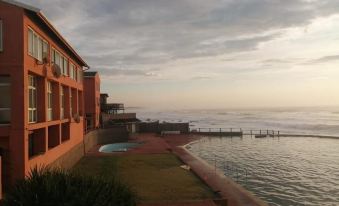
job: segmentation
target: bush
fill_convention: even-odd
[[[129,188],[113,178],[111,179],[105,179],[101,177],[90,177],[81,175],[74,172],[63,171],[62,169],[34,168],[30,173],[28,177],[24,180],[18,181],[16,185],[5,195],[3,205],[6,206],[23,206],[27,205],[32,206],[76,206],[132,206],[136,205],[136,196]]]

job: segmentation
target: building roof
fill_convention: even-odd
[[[93,77],[97,75],[99,73],[96,71],[92,71],[90,72],[84,72],[84,77]]]
[[[76,58],[81,64],[81,66],[88,67],[89,69],[89,67],[85,61],[80,57],[70,45],[62,36],[47,19],[43,14],[42,14],[40,9],[24,3],[18,2],[14,0],[0,0],[2,2],[10,4],[24,9],[32,13],[33,14],[45,24],[49,30],[56,35],[56,36],[64,45]]]

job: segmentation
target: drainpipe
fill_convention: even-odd
[[[86,115],[86,111],[84,109],[85,107],[84,106],[85,102],[83,100],[83,109],[84,113],[83,111],[84,118],[83,116],[84,122],[84,126],[85,128],[83,136],[83,142],[82,140],[83,144],[83,148],[84,156],[86,155],[86,150],[85,137],[87,133],[87,128]],[[86,69],[83,69],[83,71],[86,71],[90,69],[89,65]],[[82,78],[82,83],[84,82]],[[81,93],[84,95],[84,92]]]

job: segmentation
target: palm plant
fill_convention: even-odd
[[[132,206],[136,205],[137,199],[135,193],[131,191],[129,187],[121,183],[114,178],[109,179],[100,177],[94,177],[84,176],[78,173],[59,169],[52,169],[43,167],[41,168],[34,168],[26,179],[18,181],[9,192],[5,195],[3,203],[4,206],[56,206],[127,206]]]

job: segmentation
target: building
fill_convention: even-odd
[[[83,76],[83,68],[88,66],[85,62],[58,32],[37,8],[10,0],[0,0],[0,7],[0,136],[0,143],[2,163],[0,166],[2,174],[0,181],[5,187],[18,179],[24,178],[29,172],[31,168],[37,165],[47,165],[56,161],[83,141],[84,121]]]
[[[98,72],[85,72],[84,75],[84,97],[85,101],[86,121],[86,131],[92,130],[100,127],[100,78]]]
[[[136,133],[138,129],[138,123],[141,121],[136,117],[136,113],[125,113],[125,109],[124,104],[120,103],[108,103],[106,99],[110,96],[106,93],[102,93],[101,95],[100,93],[101,114],[101,119],[102,123],[101,123],[103,127],[122,126],[124,126],[129,133]]]
[[[100,95],[100,105],[101,111],[102,113],[111,114],[116,114],[125,113],[125,108],[123,103],[109,103],[108,104],[107,99],[109,96],[107,93],[103,93],[101,94]]]

